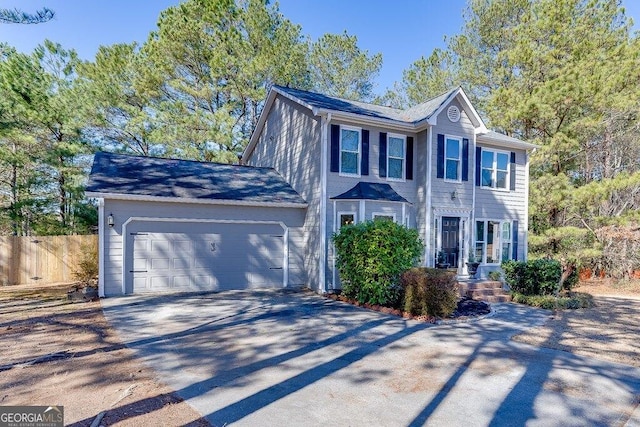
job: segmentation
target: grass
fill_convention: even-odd
[[[556,297],[552,295],[525,295],[513,292],[512,297],[514,302],[540,308],[549,309],[568,309],[589,308],[593,306],[593,298],[590,294],[579,292],[571,292],[567,294]]]

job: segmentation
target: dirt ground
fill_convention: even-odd
[[[625,364],[640,367],[640,289],[640,280],[628,280],[616,283],[607,279],[602,280],[591,280],[580,284],[575,290],[592,294],[594,298],[595,307],[584,309],[558,311],[542,326],[533,328],[514,337],[515,341],[571,352],[577,354]]]
[[[0,287],[0,405],[64,405],[65,426],[90,426],[99,413],[106,411],[100,425],[137,426],[177,425],[208,426],[208,421],[154,377],[154,373],[134,357],[133,352],[124,347],[105,320],[99,302],[68,303],[65,298],[69,285],[56,285],[35,289],[31,287]]]

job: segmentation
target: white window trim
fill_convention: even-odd
[[[480,188],[493,190],[497,191],[508,192],[510,191],[511,173],[511,153],[507,151],[482,147],[480,155]],[[482,173],[483,169],[482,162],[482,156],[485,151],[493,153],[492,174],[492,186],[487,186],[482,184]],[[504,188],[497,187],[497,153],[506,154],[508,159],[507,166],[506,187]]]
[[[513,245],[513,220],[504,220],[481,218],[476,218],[473,223],[473,250],[475,251],[477,240],[476,241],[477,233],[477,222],[485,222],[483,241],[484,248],[483,249],[483,256],[481,262],[482,265],[495,266],[499,266],[502,262],[501,258],[503,241],[502,236],[503,223],[508,223],[510,228],[510,239],[508,243],[510,243],[510,249],[508,259],[512,261]],[[499,262],[487,263],[487,244],[488,222],[494,222],[498,223],[498,241],[497,243],[500,250]],[[495,240],[493,245],[496,245]]]
[[[390,217],[392,217],[393,222],[395,223],[396,221],[396,213],[394,212],[373,212],[370,219],[375,220],[377,216]]]
[[[336,226],[336,230],[340,230],[341,226],[341,216],[346,215],[353,215],[354,221],[354,225],[358,223],[358,216],[357,212],[353,211],[339,211],[338,213],[337,211]]]
[[[339,175],[347,177],[361,177],[361,169],[362,147],[362,129],[360,128],[344,125],[340,125],[339,150]],[[358,134],[358,147],[356,167],[357,167],[357,173],[350,173],[342,171],[342,155],[343,151],[342,146],[342,130],[356,131]]]
[[[387,138],[387,148],[386,169],[387,181],[402,182],[406,181],[406,166],[407,161],[406,144],[406,135],[388,133]],[[390,169],[389,166],[389,161],[391,157],[389,147],[390,146],[389,142],[390,138],[402,139],[402,146],[403,152],[402,163],[403,165],[401,174],[401,178],[389,177],[389,173]],[[395,159],[400,159],[397,157],[392,157]]]
[[[444,149],[444,181],[449,182],[462,183],[462,149],[463,141],[462,137],[451,135],[445,134]],[[457,140],[459,142],[458,163],[458,167],[457,174],[458,178],[456,180],[448,179],[447,176],[447,139]]]

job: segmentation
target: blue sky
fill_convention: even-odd
[[[462,26],[466,0],[279,0],[280,10],[291,21],[302,26],[302,32],[313,40],[325,33],[341,33],[346,30],[350,34],[358,37],[360,47],[372,53],[383,53],[383,67],[377,81],[376,92],[381,93],[402,77],[402,71],[421,56],[428,56],[435,47],[444,47],[444,37],[458,33]],[[0,41],[6,42],[21,51],[29,52],[46,38],[62,44],[66,48],[74,48],[83,59],[92,59],[100,45],[107,45],[120,42],[144,41],[155,26],[160,12],[171,5],[177,4],[180,0],[0,0],[0,7],[10,8],[19,7],[26,11],[39,9],[45,5],[56,12],[55,20],[46,24],[32,25],[0,25]],[[640,2],[636,0],[622,0],[628,15],[634,19],[636,29],[640,28]]]

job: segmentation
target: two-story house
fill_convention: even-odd
[[[526,259],[529,153],[537,146],[487,129],[461,87],[406,110],[346,100],[276,85],[270,90],[254,133],[242,156],[243,166],[136,157],[101,153],[96,156],[87,194],[99,198],[101,255],[100,292],[104,295],[172,289],[194,290],[294,286],[307,286],[322,293],[340,286],[331,237],[343,225],[383,217],[419,230],[425,246],[422,264],[433,267],[439,255],[464,276],[470,252],[481,261],[480,278],[506,259]]]

